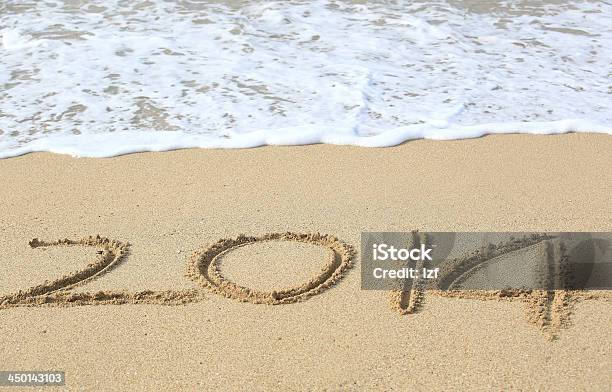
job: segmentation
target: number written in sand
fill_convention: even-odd
[[[301,301],[320,293],[335,284],[352,264],[355,253],[351,246],[332,236],[320,234],[304,234],[287,232],[266,234],[258,237],[240,236],[234,239],[224,239],[195,251],[188,261],[187,276],[198,284],[199,288],[190,290],[151,291],[147,290],[138,292],[117,291],[73,292],[74,287],[82,286],[113,270],[116,266],[126,261],[129,254],[130,244],[98,236],[92,236],[77,240],[66,239],[48,242],[35,239],[28,244],[33,248],[57,246],[84,246],[96,248],[97,258],[83,269],[49,282],[44,283],[16,293],[0,296],[0,308],[27,306],[76,306],[81,305],[143,303],[173,305],[200,301],[203,297],[203,289],[245,302],[272,304],[283,304]],[[330,250],[330,256],[320,273],[302,285],[283,290],[267,292],[253,290],[236,284],[223,277],[220,272],[220,255],[239,247],[265,241],[291,241],[312,244],[324,247]]]
[[[257,237],[240,236],[233,239],[223,239],[195,251],[188,260],[186,276],[199,286],[191,290],[145,291],[134,292],[117,291],[78,292],[72,289],[85,285],[111,271],[118,265],[125,262],[129,256],[130,244],[98,236],[74,240],[42,241],[34,238],[29,245],[33,248],[60,246],[83,246],[95,248],[97,257],[83,269],[57,279],[14,293],[0,296],[0,309],[19,307],[99,305],[108,304],[150,304],[173,305],[197,302],[202,300],[206,291],[213,292],[239,301],[260,304],[284,304],[302,301],[327,289],[340,280],[346,270],[351,267],[355,254],[354,248],[333,236],[318,234],[272,233]],[[253,290],[230,281],[221,275],[220,256],[242,246],[266,241],[290,241],[318,245],[330,250],[328,259],[321,272],[303,284],[288,289],[267,292]],[[571,290],[505,290],[489,292],[445,290],[440,287],[429,291],[441,296],[460,298],[519,300],[528,304],[529,320],[538,325],[547,336],[554,338],[561,327],[567,325],[572,306],[580,299],[612,299],[608,293],[596,293]],[[422,304],[425,292],[421,282],[413,282],[412,286],[391,292],[391,305],[403,314],[417,312]],[[443,276],[435,284],[454,283],[466,268],[485,263],[497,253],[484,257],[480,254],[462,259],[454,260],[443,268]],[[552,246],[549,239],[531,237],[534,243],[544,243],[544,260],[562,259],[562,248]],[[511,246],[505,245],[500,247],[500,252],[515,249]],[[415,234],[415,241],[428,241]]]

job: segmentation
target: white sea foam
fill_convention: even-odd
[[[50,151],[80,156],[110,156],[140,151],[200,147],[242,148],[271,144],[333,143],[366,146],[391,146],[414,138],[451,139],[475,137],[490,133],[557,133],[573,131],[612,133],[612,4],[606,1],[505,1],[490,9],[478,1],[403,1],[387,2],[298,1],[222,3],[190,1],[69,1],[3,2],[0,6],[0,158],[36,151]]]

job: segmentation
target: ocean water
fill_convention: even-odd
[[[470,138],[492,133],[612,132],[612,2],[576,0],[438,1],[287,1],[103,0],[99,1],[63,0],[11,1],[0,1],[0,157],[11,157],[33,151],[51,151],[79,156],[104,157],[139,151],[200,147],[242,148],[271,144],[285,145],[319,143],[348,144],[363,146],[392,146],[414,138],[447,139]]]

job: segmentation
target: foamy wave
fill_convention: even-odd
[[[531,6],[531,2],[511,2],[491,9],[459,7],[472,2],[353,3],[336,1],[292,2],[251,2],[238,6],[180,1],[171,3],[159,0],[145,3],[115,1],[15,4],[0,4],[0,158],[36,151],[50,151],[80,156],[104,157],[140,151],[201,147],[239,148],[273,144],[333,143],[366,146],[391,146],[414,138],[449,139],[476,137],[489,133],[556,133],[572,131],[612,133],[611,87],[609,65],[612,61],[612,4],[596,1],[572,1]]]
[[[33,152],[49,152],[84,157],[108,157],[148,151],[166,151],[191,148],[249,148],[270,145],[302,145],[322,143],[340,145],[353,145],[365,147],[388,147],[400,144],[408,140],[419,139],[446,140],[474,138],[489,134],[527,133],[534,134],[555,134],[579,131],[612,134],[612,128],[578,120],[566,120],[551,122],[485,124],[476,126],[457,126],[441,128],[424,125],[402,127],[371,136],[360,136],[341,133],[334,129],[323,129],[317,126],[288,128],[272,131],[256,131],[235,135],[228,139],[205,135],[192,134],[179,131],[160,131],[148,133],[129,131],[83,135],[67,135],[49,136],[34,140],[21,147],[11,148],[9,144],[0,143],[0,158],[13,157]]]

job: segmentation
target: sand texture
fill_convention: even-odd
[[[52,154],[32,154],[0,161],[0,366],[0,370],[65,370],[68,390],[264,390],[607,390],[612,383],[612,298],[607,291],[437,291],[418,281],[392,292],[361,290],[359,271],[359,239],[362,231],[414,231],[415,241],[423,231],[612,231],[612,136],[568,133],[560,136],[507,135],[449,142],[417,141],[384,150],[333,146],[269,147],[245,150],[194,150],[136,154],[106,159],[78,159]],[[486,268],[493,269],[511,252],[526,252],[539,260],[559,259],[556,243],[545,238],[518,246],[510,244],[457,259],[456,266],[446,269],[444,284],[466,287]]]

